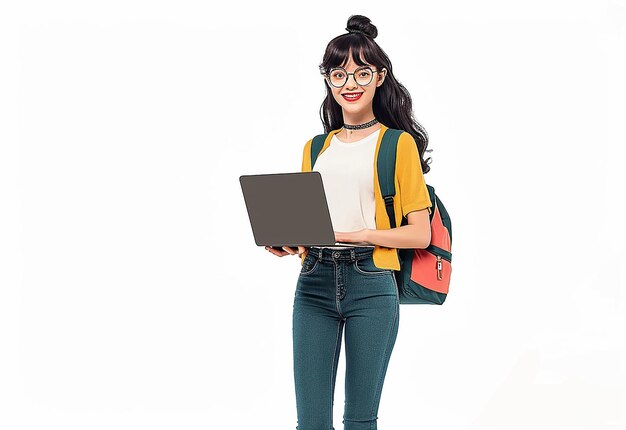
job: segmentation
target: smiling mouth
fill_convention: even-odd
[[[361,92],[362,93],[345,94],[341,94],[344,99],[348,101],[355,101],[359,99],[363,93]]]

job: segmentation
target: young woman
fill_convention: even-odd
[[[399,319],[399,298],[394,272],[400,269],[397,248],[426,248],[430,242],[430,201],[423,174],[430,169],[422,157],[428,143],[427,132],[414,120],[410,95],[394,76],[389,58],[374,40],[378,31],[368,18],[354,14],[348,19],[347,33],[332,39],[327,46],[320,68],[326,84],[327,95],[322,106],[322,122],[328,135],[314,166],[322,176],[336,241],[354,246],[302,247],[294,248],[284,247],[284,251],[265,248],[279,256],[299,254],[302,259],[302,266],[296,287],[293,312],[293,351],[298,430],[334,429],[332,416],[337,366],[344,327],[346,366],[343,424],[345,430],[377,429],[377,415],[385,374],[398,331]],[[386,128],[402,129],[396,156],[396,195],[394,202],[397,228],[392,229],[379,188],[375,160]],[[305,144],[301,171],[311,171],[311,139]]]

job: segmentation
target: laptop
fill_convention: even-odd
[[[325,246],[366,246],[372,244],[344,243],[335,241],[335,237],[321,175],[318,171],[306,172],[251,175],[240,175],[240,182],[255,241],[258,246],[269,246],[283,250],[282,246],[296,247]]]

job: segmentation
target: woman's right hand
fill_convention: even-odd
[[[301,246],[298,246],[297,249],[295,248],[284,246],[282,247],[283,251],[267,246],[264,248],[269,251],[271,253],[280,257],[282,257],[286,255],[298,255],[302,254],[305,250],[305,247]]]

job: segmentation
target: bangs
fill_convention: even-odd
[[[367,42],[364,37],[356,35],[343,35],[338,37],[330,42],[327,50],[327,54],[320,66],[327,71],[335,67],[345,67],[349,60],[352,51],[352,60],[359,66],[370,65],[374,65],[375,54]]]

